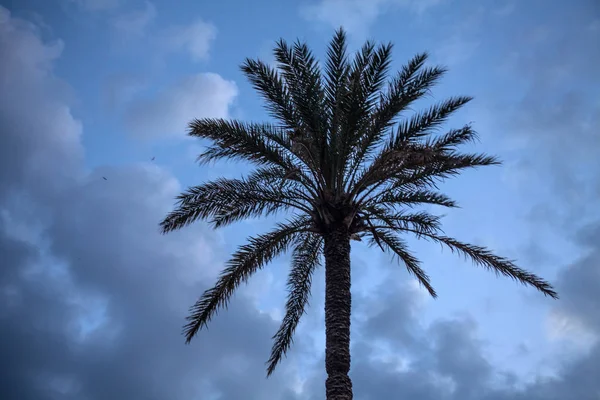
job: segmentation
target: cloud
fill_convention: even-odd
[[[547,320],[547,326],[548,334],[551,340],[562,340],[563,344],[570,346],[572,352],[586,352],[596,344],[598,340],[598,335],[599,331],[595,331],[585,325],[585,323],[577,316],[571,312],[565,312],[559,309],[566,308],[562,305],[557,309],[552,310]],[[572,303],[571,299],[568,299],[569,303]]]
[[[600,383],[593,377],[600,374],[600,344],[597,339],[600,335],[600,318],[596,308],[600,301],[600,246],[600,221],[596,221],[594,225],[597,229],[593,230],[579,231],[579,243],[583,245],[587,242],[595,242],[594,249],[576,260],[560,272],[556,285],[561,298],[554,308],[550,316],[551,329],[549,333],[566,340],[569,346],[565,348],[564,363],[560,366],[556,377],[545,382],[539,382],[528,387],[528,393],[535,394],[540,393],[539,397],[532,396],[527,398],[554,399],[577,398],[593,400],[600,394]]]
[[[197,18],[197,20],[188,25],[169,27],[163,34],[160,40],[165,52],[173,52],[180,51],[187,52],[192,60],[196,62],[204,60],[208,58],[211,45],[216,37],[217,31],[214,25]]]
[[[152,98],[148,98],[135,101],[131,104],[126,112],[125,119],[126,125],[131,132],[139,137],[154,138],[165,136],[182,136],[189,122],[194,118],[212,117],[217,118],[226,118],[238,92],[236,84],[232,81],[227,81],[217,74],[211,73],[201,73],[196,75],[188,76],[169,88],[165,89]]]
[[[231,304],[189,348],[183,345],[179,330],[187,308],[201,291],[212,283],[226,256],[223,240],[200,224],[171,235],[159,236],[156,225],[182,187],[174,177],[153,165],[104,166],[88,171],[81,139],[86,127],[71,114],[69,86],[55,76],[53,65],[61,56],[62,42],[44,42],[32,24],[13,18],[0,7],[0,168],[0,357],[3,361],[0,384],[1,398],[22,400],[131,398],[136,399],[183,399],[218,396],[223,400],[245,399],[303,400],[324,398],[324,379],[322,337],[322,270],[315,279],[316,300],[299,331],[292,353],[272,378],[264,380],[264,365],[278,321],[256,309],[244,287]],[[382,279],[386,285],[354,296],[352,372],[357,400],[404,398],[462,400],[594,400],[600,391],[600,348],[597,344],[576,354],[555,359],[556,375],[527,382],[492,365],[476,323],[468,316],[422,323],[423,304],[410,284],[389,285],[399,277],[392,274]],[[559,275],[556,284],[562,297],[553,310],[592,332],[600,332],[597,308],[599,302],[600,224],[575,203],[560,204],[588,223],[565,232],[582,250]],[[183,87],[222,89],[233,100],[236,86],[215,74],[195,75],[162,92],[155,100],[141,101],[137,116],[142,119],[147,111],[146,127],[163,124],[168,129],[179,129],[174,121],[188,122],[176,112],[176,100],[189,95],[196,100],[184,100],[195,118],[214,104]],[[564,154],[554,147],[566,144],[559,138],[532,139],[535,148],[547,155],[561,154],[550,173],[564,173],[574,167],[568,159],[586,162],[588,149],[567,148],[582,153]],[[529,113],[539,109],[540,102],[550,101],[547,91],[529,95]],[[547,127],[545,118],[535,118],[526,131],[537,138]],[[576,116],[587,116],[591,109],[583,91],[577,107],[570,110]],[[572,129],[573,135],[585,146],[594,146],[593,135]],[[576,61],[564,75],[593,71]],[[551,70],[562,64],[549,56],[538,61]],[[558,194],[569,179],[552,180],[552,189]],[[589,190],[584,198],[596,204],[600,193]],[[526,72],[526,53],[517,66]],[[211,113],[227,115],[226,105]],[[564,134],[563,130],[549,130],[547,135]]]
[[[416,398],[424,400],[444,399],[449,400],[522,400],[526,399],[543,400],[562,400],[570,398],[594,400],[600,392],[600,385],[595,378],[600,371],[600,347],[597,343],[591,348],[575,353],[559,354],[547,363],[556,371],[552,376],[535,376],[533,380],[527,380],[508,370],[503,370],[493,365],[487,355],[489,348],[478,332],[476,322],[469,316],[434,321],[429,325],[423,325],[418,316],[422,309],[416,297],[411,295],[410,286],[405,284],[397,286],[390,285],[391,278],[369,296],[355,296],[352,304],[361,304],[354,309],[353,332],[353,362],[351,373],[356,399],[366,400],[388,398]],[[569,298],[574,301],[569,307],[573,316],[588,321],[591,317],[595,322],[597,313],[590,313],[585,304],[598,304],[600,289],[600,280],[595,276],[590,280],[583,296],[573,297],[578,289],[568,284],[566,277],[580,279],[577,270],[590,260],[581,260],[565,270],[557,285],[563,298]],[[323,362],[322,358],[313,364],[316,371],[304,385],[304,398],[313,400],[324,397],[321,383],[325,374],[317,369]],[[600,260],[598,252],[594,257],[595,266],[593,274],[597,273]],[[517,345],[515,350],[523,349],[523,345]]]
[[[596,127],[600,124],[600,106],[594,88],[600,86],[600,79],[592,66],[600,61],[600,49],[598,35],[586,28],[593,19],[594,11],[576,7],[566,11],[568,19],[561,17],[551,30],[546,22],[532,15],[531,24],[525,29],[517,30],[509,39],[512,55],[509,64],[504,66],[507,78],[520,87],[517,101],[505,107],[509,118],[499,123],[501,128],[512,133],[508,138],[521,158],[520,167],[515,178],[521,182],[521,189],[527,193],[545,194],[543,206],[547,211],[537,214],[544,220],[569,224],[571,228],[595,215],[590,199],[598,196],[600,176],[595,165],[600,146],[600,136]],[[527,156],[535,151],[535,157]]]
[[[451,399],[479,399],[479,396],[490,392],[490,381],[497,373],[483,355],[484,347],[478,337],[475,323],[468,317],[456,319],[440,320],[429,326],[422,325],[419,321],[419,313],[423,310],[418,297],[413,295],[414,287],[407,282],[395,286],[392,282],[397,279],[398,274],[390,274],[390,279],[367,296],[356,295],[352,304],[359,304],[354,311],[356,319],[353,323],[353,362],[351,373],[356,399],[366,400],[386,398]],[[319,371],[304,385],[307,399],[323,398],[321,383],[325,376]]]
[[[383,11],[383,8],[390,2],[386,0],[365,1],[359,0],[323,0],[319,2],[314,3],[302,9],[302,13],[305,18],[311,20],[321,23],[325,23],[334,27],[344,26],[350,32],[355,32],[364,33],[369,26]]]
[[[132,45],[149,47],[155,57],[162,58],[174,53],[184,53],[194,62],[199,62],[208,59],[211,46],[217,36],[217,30],[214,24],[198,18],[189,24],[173,25],[165,27],[155,27],[150,31],[150,27],[154,25],[158,16],[156,5],[146,0],[143,7],[126,12],[122,12],[109,20],[113,33],[115,43],[119,46],[127,45],[128,49]]]
[[[516,400],[562,400],[572,398],[591,400],[600,395],[600,385],[595,377],[600,373],[600,323],[596,306],[600,301],[600,219],[595,206],[600,199],[600,179],[593,154],[600,154],[600,137],[596,129],[600,108],[592,88],[599,86],[598,77],[591,67],[600,56],[597,35],[589,29],[592,20],[582,8],[575,15],[564,16],[552,30],[540,28],[539,20],[528,16],[527,28],[516,29],[503,43],[506,47],[499,50],[496,66],[512,51],[516,51],[505,77],[517,88],[511,100],[520,95],[521,100],[504,109],[493,108],[497,116],[493,123],[500,132],[510,132],[507,137],[519,144],[519,156],[528,161],[529,180],[524,180],[531,203],[538,201],[550,212],[542,215],[547,224],[538,219],[531,221],[537,244],[550,248],[553,243],[541,243],[540,230],[551,229],[578,248],[567,265],[563,265],[554,283],[562,299],[552,304],[548,321],[548,338],[562,342],[532,377],[519,376],[493,365],[487,354],[489,349],[478,333],[476,323],[469,317],[436,321],[425,327],[416,316],[420,311],[414,297],[403,293],[407,289],[372,290],[382,296],[355,299],[352,303],[364,302],[355,312],[357,323],[353,323],[353,359],[352,374],[356,398],[363,400],[385,398]],[[318,384],[325,376],[317,374],[304,387],[312,388],[308,399],[323,397]],[[577,20],[576,28],[567,24]],[[533,8],[527,12],[536,13],[540,10]],[[553,371],[542,375],[542,369]]]
[[[52,76],[52,65],[59,58],[64,44],[60,41],[41,43],[38,38],[39,32],[35,27],[26,21],[11,19],[10,13],[5,9],[0,7],[0,57],[3,61],[0,65],[0,73],[5,79],[0,80],[0,91],[3,95],[0,101],[0,121],[2,125],[3,153],[0,159],[0,198],[7,197],[20,190],[20,185],[30,185],[34,196],[49,194],[63,182],[72,177],[73,169],[82,161],[83,149],[80,142],[81,124],[72,119],[69,108],[63,101],[69,97],[67,85]],[[38,140],[37,135],[41,128],[47,135],[44,141]],[[36,115],[34,119],[31,115],[35,109]],[[53,93],[52,97],[48,97],[48,93]],[[55,185],[51,180],[59,181]]]
[[[496,122],[499,128],[510,133],[507,138],[518,149],[514,155],[521,161],[515,177],[521,184],[521,194],[529,198],[533,207],[530,217],[531,228],[537,243],[543,240],[542,231],[551,231],[569,245],[552,248],[553,243],[541,243],[553,252],[571,248],[568,254],[551,255],[553,260],[566,258],[571,261],[558,272],[556,287],[561,298],[553,307],[548,318],[548,333],[550,337],[564,341],[569,352],[555,379],[532,386],[529,390],[533,398],[573,398],[592,399],[600,393],[600,385],[590,377],[600,372],[600,321],[596,306],[600,301],[600,216],[595,206],[600,200],[600,172],[595,167],[600,149],[600,138],[597,127],[600,122],[600,104],[593,88],[600,86],[600,79],[592,66],[600,62],[599,36],[587,29],[595,14],[594,5],[564,9],[552,8],[556,22],[550,27],[546,19],[541,20],[533,8],[526,17],[529,22],[524,29],[518,30],[506,41],[514,53],[507,71],[519,89],[520,100],[503,112],[509,117]]]
[[[143,8],[118,15],[111,20],[111,24],[116,34],[119,41],[125,40],[138,39],[144,37],[147,33],[147,29],[154,21],[157,15],[157,11],[155,5],[149,1],[146,1]]]
[[[426,0],[422,1],[404,0],[320,0],[301,7],[301,14],[305,19],[337,28],[342,25],[348,32],[358,37],[364,36],[374,21],[389,10],[398,7],[404,7],[418,14],[425,12],[426,10],[443,2],[445,0]]]
[[[0,357],[3,361],[0,392],[6,400],[87,399],[125,398],[140,399],[186,399],[198,395],[221,395],[221,399],[258,398],[295,398],[287,382],[294,380],[291,371],[282,366],[279,374],[265,383],[262,366],[268,355],[271,335],[276,331],[276,322],[251,306],[240,292],[229,311],[217,319],[192,347],[184,346],[179,330],[188,306],[211,282],[224,261],[219,238],[200,225],[170,236],[160,236],[156,224],[171,206],[176,193],[181,189],[176,179],[154,166],[141,164],[85,171],[81,142],[82,126],[71,114],[68,101],[60,95],[68,86],[54,75],[53,64],[60,56],[59,45],[42,41],[31,25],[12,17],[0,7],[0,131],[0,217],[0,251],[3,257],[0,272]]]

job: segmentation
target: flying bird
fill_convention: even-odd
[[[101,177],[105,180],[107,180],[107,178],[105,177]]]

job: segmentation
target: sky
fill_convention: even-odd
[[[275,219],[251,220],[215,232],[202,222],[170,235],[159,235],[158,223],[173,208],[175,196],[186,187],[221,176],[242,176],[242,166],[228,163],[201,168],[193,162],[204,144],[184,136],[186,125],[192,118],[209,117],[262,121],[269,119],[259,99],[238,68],[247,56],[272,62],[271,48],[278,38],[306,40],[320,58],[336,27],[346,27],[353,51],[367,38],[394,43],[394,69],[418,52],[429,51],[431,63],[449,66],[449,73],[424,104],[453,95],[472,95],[476,99],[450,119],[448,129],[472,121],[481,138],[475,149],[499,155],[505,165],[469,172],[444,184],[443,190],[458,201],[462,208],[445,212],[445,233],[487,247],[551,281],[561,297],[557,301],[476,267],[439,247],[410,240],[431,276],[440,297],[433,301],[391,257],[357,242],[352,245],[353,310],[351,375],[356,399],[485,400],[590,400],[600,398],[600,278],[600,166],[596,155],[600,154],[600,3],[594,0],[559,2],[536,0],[328,0],[240,2],[109,0],[0,0],[0,385],[0,398],[10,400],[180,400],[304,400],[324,398],[324,273],[320,269],[314,278],[310,309],[298,329],[294,346],[273,376],[266,380],[265,363],[285,305],[285,280],[290,258],[279,258],[240,289],[226,312],[222,312],[187,347],[180,332],[188,307],[213,283],[229,254],[250,235],[268,230]]]

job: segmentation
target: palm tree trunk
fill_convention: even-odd
[[[325,271],[325,319],[326,341],[325,357],[326,371],[328,375],[326,382],[326,400],[349,400],[353,399],[351,379],[348,374],[350,369],[350,317],[351,313],[350,244],[350,235],[347,228],[342,227],[325,234],[324,241]]]

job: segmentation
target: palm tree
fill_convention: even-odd
[[[469,168],[500,164],[494,156],[457,152],[458,147],[477,138],[470,124],[438,135],[433,133],[452,113],[470,101],[470,97],[453,97],[412,115],[399,118],[417,100],[426,95],[447,70],[440,67],[424,67],[428,54],[418,54],[389,80],[388,76],[391,60],[392,44],[377,45],[369,41],[350,59],[347,52],[345,31],[339,28],[328,46],[326,64],[321,67],[305,43],[278,41],[274,50],[277,69],[259,60],[247,59],[240,68],[265,101],[267,109],[276,123],[247,123],[235,120],[200,118],[189,123],[189,135],[212,141],[198,159],[201,164],[226,159],[249,161],[257,168],[242,179],[220,179],[190,188],[179,196],[176,208],[160,224],[163,233],[179,229],[198,220],[208,220],[216,229],[241,220],[286,211],[289,218],[267,233],[252,237],[233,254],[214,287],[207,290],[191,308],[184,332],[187,344],[228,301],[238,286],[275,257],[291,249],[292,259],[288,282],[289,293],[281,326],[275,335],[267,370],[269,377],[290,347],[294,332],[308,303],[312,274],[321,264],[321,254],[325,259],[326,399],[352,399],[352,384],[348,374],[350,369],[350,315],[351,311],[350,256],[351,240],[368,239],[368,243],[394,255],[435,299],[436,293],[420,263],[410,252],[402,236],[406,233],[441,244],[473,260],[476,264],[535,288],[554,299],[558,296],[549,283],[482,247],[464,243],[442,234],[439,217],[423,211],[413,211],[419,205],[457,206],[454,201],[436,190],[438,183]]]

